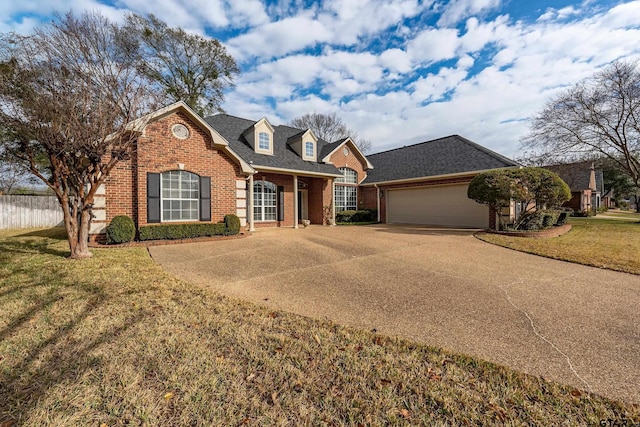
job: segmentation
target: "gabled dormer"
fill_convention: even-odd
[[[268,121],[266,118],[262,118],[253,125],[244,131],[242,135],[253,149],[256,153],[269,155],[273,155],[274,149],[274,128]]]
[[[318,140],[311,130],[309,129],[288,139],[288,144],[303,160],[317,162],[318,152]]]

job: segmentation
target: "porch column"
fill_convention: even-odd
[[[332,210],[331,214],[332,216],[330,225],[335,226],[336,224],[336,216],[335,195],[335,179],[332,179],[332,183],[331,202]]]
[[[253,174],[249,175],[248,201],[247,212],[247,216],[249,224],[249,231],[251,232],[255,231],[254,222],[254,208],[253,210],[254,202],[254,181]]]
[[[297,175],[293,175],[293,184],[294,206],[294,228],[298,230],[298,218],[299,214],[298,209],[298,202],[299,204],[298,197],[298,179]]]

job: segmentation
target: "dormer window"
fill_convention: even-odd
[[[305,157],[310,158],[315,158],[315,146],[314,142],[310,141],[306,141],[305,144]]]
[[[260,150],[271,151],[270,142],[270,137],[268,133],[266,132],[260,132],[259,135],[259,140],[258,147]]]
[[[274,147],[274,132],[275,130],[267,120],[266,118],[262,118],[244,131],[242,135],[254,151],[260,154],[273,155]]]

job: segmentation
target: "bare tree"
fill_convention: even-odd
[[[61,205],[72,258],[85,258],[91,256],[88,246],[92,207],[96,190],[105,181],[116,164],[129,156],[138,134],[127,124],[156,106],[152,101],[157,99],[154,87],[139,72],[140,59],[137,45],[127,32],[98,13],[85,13],[78,17],[69,13],[35,29],[31,35],[0,34],[0,120],[10,134],[2,143],[4,148],[18,160],[26,162],[30,171],[47,185],[55,194]],[[43,169],[40,165],[43,157],[47,166]]]
[[[167,24],[152,15],[145,17],[133,14],[127,17],[126,30],[138,43],[145,60],[142,64],[141,71],[148,77],[159,84],[173,102],[182,100],[202,116],[221,110],[224,89],[233,86],[233,77],[240,71],[233,57],[228,54],[224,46],[217,40],[186,33],[182,28],[168,28]]]
[[[533,162],[543,159],[546,164],[584,158],[605,157],[615,164],[631,178],[637,188],[640,188],[640,70],[638,62],[616,61],[589,78],[579,83],[550,100],[545,106],[532,120],[529,134],[522,140],[524,148]]]
[[[371,141],[359,137],[357,132],[347,126],[335,113],[328,114],[314,113],[308,113],[302,116],[296,117],[289,122],[290,126],[302,129],[311,129],[316,136],[328,142],[334,142],[343,138],[350,137],[362,152],[365,153],[371,149],[372,145]]]
[[[16,163],[3,159],[0,155],[0,194],[11,194],[12,190],[26,177],[24,171],[20,169]]]

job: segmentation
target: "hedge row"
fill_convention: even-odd
[[[203,223],[161,224],[141,226],[138,231],[138,236],[140,241],[153,240],[173,240],[212,236],[237,235],[240,231],[241,226],[240,219],[234,214],[225,215],[224,222],[216,223]],[[129,229],[133,222],[130,218],[123,216],[114,218],[114,219],[107,229],[109,243],[121,243],[133,240],[133,234],[131,234]],[[135,233],[135,228],[132,229],[133,233]]]
[[[336,212],[336,223],[345,223],[368,222],[373,222],[377,221],[377,210],[371,209],[367,209],[363,210],[348,210]]]

